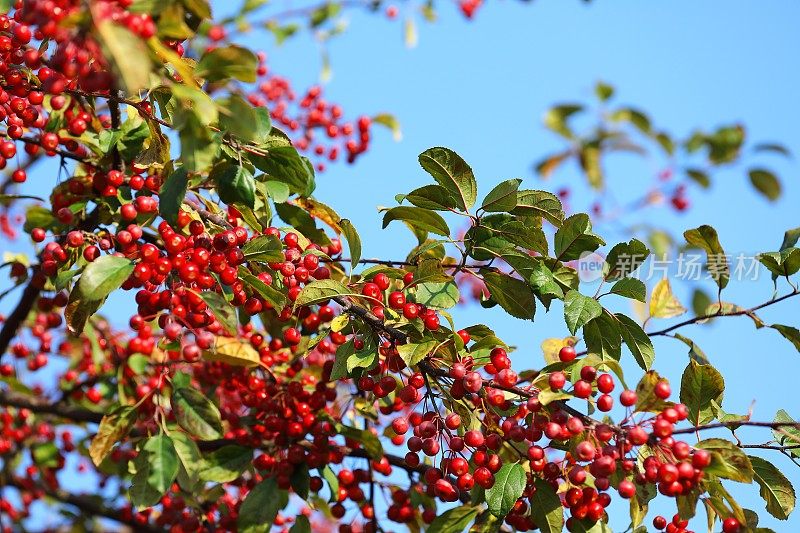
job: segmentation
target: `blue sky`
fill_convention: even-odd
[[[588,5],[576,0],[540,0],[532,3],[487,1],[473,21],[465,21],[450,4],[441,3],[441,19],[433,25],[417,19],[419,46],[410,50],[404,46],[402,18],[412,13],[412,5],[401,3],[398,21],[358,12],[347,12],[351,28],[328,45],[334,76],[325,88],[328,99],[340,103],[348,114],[394,113],[401,122],[405,140],[395,144],[387,132],[378,132],[371,150],[355,166],[335,165],[319,176],[316,196],[353,220],[363,239],[365,257],[402,258],[413,242],[408,232],[399,226],[382,231],[376,205],[393,205],[395,195],[431,181],[417,164],[417,155],[430,146],[447,146],[457,151],[472,165],[484,195],[498,181],[520,176],[524,187],[554,189],[570,183],[575,207],[589,205],[592,196],[571,166],[544,183],[532,174],[531,163],[562,145],[540,124],[543,111],[555,102],[590,99],[595,81],[604,80],[617,86],[619,100],[648,110],[657,125],[681,136],[696,127],[711,128],[723,123],[744,122],[752,139],[781,141],[800,154],[796,133],[800,118],[796,97],[800,74],[795,65],[800,36],[796,29],[800,5],[792,2],[652,2],[597,0]],[[747,318],[730,318],[710,326],[693,326],[684,332],[698,342],[725,377],[728,391],[723,405],[727,411],[741,413],[753,406],[755,420],[770,420],[780,407],[800,417],[800,404],[794,396],[800,363],[797,352],[773,330],[756,331]],[[785,195],[773,205],[754,194],[741,167],[719,172],[711,192],[692,191],[693,210],[681,216],[666,208],[632,216],[630,222],[647,218],[676,234],[704,223],[715,225],[727,252],[752,253],[778,248],[785,229],[800,226],[797,161],[765,160],[782,175]],[[520,348],[512,355],[516,369],[542,366],[540,342],[547,338],[567,335],[559,307],[554,305],[548,316],[540,309],[535,323],[519,322],[499,312],[470,307],[457,312],[458,323],[488,322],[501,337]],[[317,81],[321,66],[319,47],[308,35],[298,36],[277,49],[270,34],[256,33],[244,39],[245,44],[268,51],[270,67],[302,87]],[[621,198],[636,194],[664,164],[658,159],[635,160],[624,156],[608,165],[609,182]],[[687,362],[685,346],[671,339],[656,340],[656,368],[677,383]],[[765,275],[760,282],[732,282],[723,298],[748,306],[768,300],[773,290]],[[761,313],[765,321],[800,324],[797,302],[791,300]],[[728,484],[742,505],[760,512],[764,507],[756,486],[741,488]],[[781,524],[762,511],[762,524],[779,532],[800,530],[800,513]],[[775,454],[769,456],[791,479],[800,480],[798,468]],[[612,527],[621,532],[627,524],[625,506],[612,507]],[[745,442],[767,441],[766,432],[742,432]],[[629,383],[639,378],[635,365],[625,364]],[[214,1],[218,15],[239,6]],[[671,516],[674,506],[662,503],[650,507]],[[676,291],[687,304],[688,288],[675,284]],[[116,305],[108,305],[103,314],[121,316]],[[296,5],[276,2],[272,10]],[[705,531],[703,516],[695,528]],[[7,312],[12,295],[0,308]],[[618,310],[631,311],[623,302]]]

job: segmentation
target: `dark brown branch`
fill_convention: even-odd
[[[800,445],[791,445],[783,446],[779,445],[761,444],[743,444],[738,446],[739,448],[746,449],[763,449],[780,451],[793,450],[800,449]]]
[[[43,485],[35,484],[23,478],[13,476],[4,480],[6,485],[14,487],[21,491],[40,492],[64,504],[76,507],[82,515],[89,515],[103,517],[130,527],[133,531],[147,533],[161,533],[165,530],[149,523],[143,524],[126,516],[121,510],[106,506],[98,502],[95,497],[73,494],[61,489],[54,489]]]
[[[683,321],[663,329],[647,333],[649,337],[658,336],[664,336],[675,330],[685,326],[695,324],[707,320],[720,317],[726,317],[750,315],[761,309],[775,304],[800,294],[800,290],[796,290],[755,306],[748,309],[744,309],[728,312],[722,312],[722,308],[717,312],[694,317]]]
[[[42,289],[29,281],[24,290],[16,306],[8,316],[0,330],[0,357],[5,354],[11,341],[16,335],[18,330],[28,315],[36,301]],[[38,272],[38,267],[32,271],[32,276],[36,276]]]
[[[40,397],[7,390],[5,391],[0,391],[0,405],[5,406],[27,409],[35,413],[46,414],[50,414],[77,422],[99,423],[102,420],[103,414],[80,407],[72,406],[65,402],[52,403],[47,399]]]
[[[718,312],[696,316],[660,330],[645,332],[649,337],[660,336],[667,336],[672,332],[682,327],[699,323],[715,318],[751,315],[757,311],[783,301],[800,294],[800,288],[793,291],[750,308],[727,312],[723,312],[721,308]],[[586,355],[588,350],[579,351],[577,355]]]
[[[50,151],[64,158],[73,160],[81,162],[85,164],[89,164],[84,157],[65,150],[58,149]],[[41,141],[38,139],[30,137],[22,137],[18,139],[18,140],[28,144],[36,145],[42,147]]]

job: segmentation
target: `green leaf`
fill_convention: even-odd
[[[236,336],[238,325],[235,308],[221,295],[215,292],[207,291],[197,293],[207,305],[209,309],[228,333]]]
[[[592,225],[588,216],[584,213],[578,213],[567,218],[555,234],[554,243],[556,259],[565,262],[575,260],[579,258],[586,252],[592,252],[605,243],[602,238],[592,233]]]
[[[480,272],[493,300],[497,302],[508,314],[517,318],[529,320],[533,320],[535,312],[535,300],[532,290],[527,283],[521,280],[505,274],[485,270]]]
[[[253,453],[252,449],[236,445],[226,445],[205,456],[203,462],[202,468],[199,474],[200,480],[221,483],[229,482],[239,478],[251,463],[253,458]]]
[[[443,218],[438,214],[431,210],[415,207],[403,206],[399,206],[387,210],[384,215],[382,227],[386,228],[390,222],[397,220],[406,222],[412,227],[447,237],[450,233],[449,227]]]
[[[184,113],[185,118],[183,126],[180,130],[179,134],[181,149],[181,161],[188,171],[205,171],[214,161],[219,151],[219,136],[212,136],[207,127],[194,114]]]
[[[300,514],[295,518],[295,522],[290,529],[288,533],[311,533],[311,526],[308,517],[302,514]]]
[[[294,309],[307,305],[310,305],[331,299],[336,296],[356,295],[356,293],[341,283],[331,279],[316,280],[306,285],[297,297],[294,303]]]
[[[549,192],[537,190],[522,190],[517,192],[517,205],[511,212],[512,214],[546,219],[558,228],[564,222],[564,216],[563,207],[558,197]]]
[[[278,181],[286,184],[291,192],[305,196],[309,196],[313,191],[315,187],[313,168],[305,159],[301,157],[286,134],[280,130],[273,127],[268,137],[259,147],[266,151],[268,155],[262,156],[248,153],[248,157],[256,167],[269,175],[272,180]],[[276,202],[281,201],[273,196]]]
[[[285,203],[291,194],[289,185],[281,181],[269,180],[262,184],[268,196],[273,199],[274,202],[279,203]]]
[[[171,104],[178,102],[183,109],[191,111],[189,115],[199,121],[198,125],[207,133],[207,126],[218,121],[219,113],[218,108],[207,92],[197,88],[181,84],[175,84],[170,86],[172,97]],[[175,118],[181,118],[187,115],[181,115]]]
[[[245,142],[261,142],[266,139],[271,127],[268,114],[264,108],[255,108],[248,102],[238,95],[232,95],[227,98],[219,101],[219,126],[221,130]]]
[[[434,340],[417,343],[413,343],[402,345],[396,347],[398,353],[405,363],[410,367],[414,366],[432,352],[433,350],[439,343]]]
[[[473,206],[477,197],[477,184],[471,168],[459,155],[447,148],[435,147],[427,150],[418,156],[421,165],[439,184],[452,193],[456,199],[458,207],[465,211]]]
[[[768,199],[768,200],[773,201],[777,200],[781,194],[781,186],[780,182],[774,173],[765,169],[759,168],[754,168],[749,170],[748,174],[751,182],[755,189]]]
[[[243,245],[241,249],[245,260],[268,263],[273,262],[282,262],[285,258],[283,254],[283,245],[279,239],[273,235],[261,235],[250,240]]]
[[[343,436],[361,443],[364,449],[372,460],[379,460],[383,457],[384,453],[382,445],[378,437],[368,430],[358,429],[338,423],[336,423],[336,430]]]
[[[800,270],[800,248],[790,247],[777,252],[762,253],[757,256],[758,260],[771,271],[774,277],[788,277],[796,273]]]
[[[321,474],[323,478],[327,481],[330,491],[330,495],[329,502],[333,502],[337,501],[338,495],[339,483],[337,475],[333,471],[329,465],[327,465],[321,469]]]
[[[602,103],[608,100],[613,96],[615,91],[614,87],[610,85],[603,82],[597,82],[595,86],[595,94]]]
[[[107,255],[97,258],[86,266],[77,284],[81,294],[87,300],[97,301],[102,300],[126,281],[134,269],[134,263],[129,259],[112,255]]]
[[[649,310],[651,317],[658,318],[672,318],[684,314],[686,310],[677,299],[672,292],[668,278],[662,278],[653,289],[651,296]]]
[[[652,366],[655,357],[654,348],[651,340],[639,324],[629,317],[620,313],[614,315],[619,322],[621,336],[636,361],[643,370],[648,371]]]
[[[326,245],[331,243],[325,232],[318,228],[314,217],[305,209],[298,206],[287,203],[275,204],[276,211],[280,218],[288,224],[295,230],[316,244]]]
[[[208,0],[182,0],[185,7],[191,12],[199,18],[204,19],[208,19],[212,17],[211,7]]]
[[[311,28],[316,28],[323,24],[328,20],[336,16],[341,11],[341,5],[337,2],[328,2],[322,4],[311,12],[310,21]]]
[[[564,313],[565,321],[571,334],[574,336],[578,329],[582,327],[589,321],[601,315],[603,310],[602,306],[596,299],[586,296],[575,290],[570,290],[566,295],[564,302]]]
[[[555,401],[571,399],[573,398],[573,395],[569,393],[561,391],[557,392],[549,389],[544,389],[538,393],[537,397],[541,405],[545,406]]]
[[[179,167],[168,176],[161,188],[159,195],[159,213],[163,219],[173,225],[177,223],[177,215],[186,193],[188,181],[187,180],[187,173],[185,167]]]
[[[707,224],[694,229],[688,230],[684,233],[685,240],[692,246],[704,250],[707,256],[707,269],[709,273],[721,290],[727,285],[730,275],[729,263],[724,251],[720,244],[716,230]]]
[[[181,431],[175,430],[169,433],[174,445],[176,453],[179,459],[181,468],[178,473],[177,480],[183,489],[189,491],[194,490],[199,480],[199,473],[203,464],[203,459],[198,446],[187,434]]]
[[[133,477],[130,492],[132,502],[138,507],[149,507],[156,504],[171,486],[177,475],[179,464],[177,455],[172,441],[166,434],[160,434],[146,440],[135,461],[136,473]]]
[[[275,478],[271,477],[262,481],[252,488],[243,501],[239,510],[239,515],[237,523],[239,533],[262,533],[272,529],[272,525],[278,514],[288,503],[288,495],[287,491],[279,488]]]
[[[753,468],[755,481],[759,484],[761,497],[765,500],[767,511],[774,517],[780,520],[787,520],[794,509],[796,501],[795,491],[790,481],[771,463],[759,457],[748,456]]]
[[[249,49],[236,45],[228,45],[215,48],[202,56],[196,66],[196,75],[210,81],[217,81],[230,78],[234,78],[247,83],[256,82],[256,70],[258,61],[255,55]]]
[[[460,506],[448,510],[442,514],[438,515],[426,530],[426,533],[463,533],[478,514],[478,508],[471,506]]]
[[[641,280],[634,278],[623,278],[615,283],[610,290],[610,293],[633,299],[645,303],[647,296],[647,292],[646,285]]]
[[[48,442],[36,443],[31,445],[30,450],[33,462],[40,468],[58,468],[59,464],[59,456],[60,452],[58,447],[54,442],[50,441]]]
[[[781,333],[781,335],[792,343],[796,349],[800,352],[800,329],[790,326],[778,324],[773,324],[768,327],[776,330]]]
[[[25,221],[23,225],[23,229],[26,233],[30,233],[35,228],[41,228],[47,231],[60,226],[60,224],[56,219],[52,211],[44,207],[36,205],[33,205],[27,208],[26,213]]]
[[[180,426],[193,435],[203,440],[210,440],[222,438],[223,430],[219,409],[201,392],[193,388],[177,388],[172,392],[171,403],[176,420]]]
[[[584,339],[586,343],[588,351],[598,355],[604,360],[612,360],[619,361],[621,354],[621,345],[622,343],[619,323],[614,316],[607,312],[604,313],[585,324],[583,328]]]
[[[543,120],[545,127],[567,138],[573,139],[574,135],[567,124],[567,119],[571,116],[582,111],[583,109],[582,105],[568,104],[554,106],[547,111]]]
[[[415,285],[415,302],[436,309],[448,309],[457,305],[459,301],[460,297],[458,286],[454,281],[447,281],[443,282],[423,282]]]
[[[549,297],[563,298],[564,294],[563,290],[556,280],[552,272],[544,263],[540,261],[536,265],[530,272],[528,280],[536,295],[547,302]]]
[[[124,26],[107,19],[98,22],[95,27],[104,51],[104,57],[108,59],[110,64],[127,95],[135,95],[142,89],[148,87],[150,80],[150,74],[153,69],[150,53],[143,40]]]
[[[389,128],[392,133],[393,140],[397,142],[402,141],[402,133],[399,122],[396,117],[390,114],[382,113],[384,114],[379,114],[372,117],[372,122]]]
[[[67,305],[64,311],[64,315],[68,330],[72,335],[76,336],[80,335],[83,331],[89,318],[101,307],[105,300],[89,300],[82,294],[79,285],[74,287],[70,293]]]
[[[246,285],[252,289],[275,309],[278,311],[282,310],[287,304],[287,297],[281,292],[271,286],[267,285],[257,277],[249,273],[244,267],[240,266],[239,271],[239,279]]]
[[[95,466],[99,466],[108,455],[116,444],[129,433],[137,417],[137,412],[133,407],[127,406],[117,405],[108,412],[102,419],[99,425],[96,435],[93,437],[89,447],[89,454]]]
[[[137,114],[127,119],[122,125],[120,129],[120,137],[116,145],[123,160],[132,160],[143,151],[145,141],[151,138],[151,130],[147,123]]]
[[[560,499],[551,485],[546,481],[538,477],[534,476],[535,491],[530,497],[530,503],[531,515],[538,527],[541,533],[560,533],[563,529],[564,523],[563,510]]]
[[[310,477],[308,467],[306,464],[300,464],[295,466],[290,478],[290,483],[292,488],[297,495],[304,500],[308,500],[310,487]]]
[[[623,242],[617,244],[610,250],[606,259],[607,271],[604,278],[607,281],[613,281],[629,276],[635,272],[649,256],[650,252],[646,245],[633,237],[628,243]]]
[[[610,120],[617,121],[623,121],[631,123],[643,133],[648,134],[651,132],[651,123],[649,118],[642,112],[633,108],[625,107],[617,110],[610,115]]]
[[[700,364],[709,364],[709,360],[703,351],[693,340],[682,335],[674,332],[674,338],[681,341],[689,347],[689,357],[696,362]]]
[[[342,219],[338,221],[343,234],[347,241],[350,255],[351,269],[355,268],[361,258],[362,246],[359,234],[349,219]]]
[[[721,406],[724,389],[724,378],[711,364],[699,364],[691,359],[682,376],[680,394],[680,400],[687,406],[689,414],[688,420],[696,425],[706,424],[715,418],[712,408],[712,400]]]
[[[456,200],[448,189],[440,185],[427,185],[416,189],[405,195],[397,195],[396,198],[399,202],[406,200],[414,206],[426,209],[446,211],[457,206]]]
[[[754,471],[750,460],[746,454],[733,443],[727,440],[718,438],[710,438],[699,442],[694,447],[704,449],[711,453],[711,464],[704,470],[707,474],[711,474],[723,478],[744,483],[753,483]]]
[[[512,179],[501,182],[490,191],[482,202],[481,209],[487,212],[508,212],[514,209],[517,204],[517,192],[522,181],[521,179]]]
[[[165,5],[159,14],[158,23],[158,37],[163,40],[172,39],[181,41],[192,37],[194,32],[185,22],[185,11],[182,5],[177,2],[172,2]]]
[[[782,426],[772,430],[773,435],[778,443],[782,446],[800,446],[800,428],[789,426]],[[773,422],[786,423],[791,424],[796,422],[785,410],[781,409],[776,414]],[[794,457],[800,457],[800,448],[791,448],[786,451]]]
[[[785,250],[785,249],[794,247],[800,240],[800,227],[785,231],[784,238],[780,250]]]
[[[543,255],[548,254],[548,244],[543,230],[528,221],[524,222],[511,215],[499,214],[493,214],[482,218],[479,226],[474,226],[466,233],[465,238],[470,245],[468,251],[471,256],[478,260],[488,260],[509,253],[517,252],[514,246],[519,246],[527,250],[535,251]]]
[[[252,173],[243,166],[224,161],[214,166],[209,175],[209,179],[214,182],[220,199],[228,205],[237,204],[242,204],[252,209],[255,207],[255,182]]]
[[[693,168],[686,168],[685,171],[687,176],[702,187],[706,189],[710,187],[711,183],[708,173],[699,169]]]
[[[519,464],[504,464],[495,475],[495,482],[493,486],[486,491],[485,496],[490,512],[494,515],[501,518],[506,516],[523,493],[526,485],[526,474],[524,468]]]

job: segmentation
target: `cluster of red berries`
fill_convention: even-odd
[[[322,87],[312,86],[299,97],[288,79],[272,73],[266,65],[266,54],[259,54],[260,63],[258,69],[259,79],[256,83],[256,90],[249,94],[249,102],[256,106],[265,106],[269,108],[272,119],[290,131],[297,149],[310,155],[316,159],[316,166],[319,171],[324,170],[326,161],[333,162],[341,158],[351,163],[368,150],[371,137],[370,131],[372,124],[370,117],[362,116],[354,121],[346,120],[341,106],[329,102],[324,98]]]

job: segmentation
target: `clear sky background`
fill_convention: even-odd
[[[448,146],[463,156],[473,167],[483,194],[500,180],[523,177],[523,187],[554,189],[570,184],[576,209],[590,205],[593,197],[574,168],[566,167],[544,184],[532,173],[532,162],[563,145],[540,124],[543,111],[555,102],[590,100],[594,83],[601,79],[617,86],[619,100],[648,110],[657,126],[680,136],[699,126],[707,129],[739,121],[746,124],[751,139],[781,141],[800,154],[797,132],[800,116],[797,99],[800,4],[791,1],[749,2],[596,0],[587,6],[578,0],[541,0],[529,3],[488,1],[471,21],[465,21],[452,4],[440,3],[441,19],[433,25],[418,19],[419,45],[410,51],[403,44],[403,17],[413,14],[411,4],[400,4],[399,20],[353,11],[346,13],[351,28],[328,45],[334,77],[326,86],[327,99],[342,104],[347,115],[393,113],[401,122],[405,140],[395,144],[388,132],[377,131],[371,150],[353,166],[337,164],[319,176],[316,196],[353,220],[363,239],[365,257],[402,259],[414,240],[400,225],[382,231],[376,205],[394,205],[394,195],[431,182],[417,163],[417,155],[430,146]],[[629,222],[646,220],[668,228],[675,235],[704,223],[715,225],[727,252],[751,254],[778,248],[785,229],[800,226],[800,187],[796,160],[764,159],[782,176],[785,193],[774,205],[754,194],[741,167],[719,173],[710,192],[691,191],[693,207],[685,216],[664,208],[632,215]],[[770,420],[781,407],[800,417],[800,403],[796,395],[800,359],[793,347],[773,330],[756,331],[747,318],[728,318],[709,326],[693,326],[682,332],[696,340],[726,379],[727,392],[723,406],[729,412],[742,413],[753,407],[753,419]],[[516,369],[541,367],[541,340],[568,335],[560,307],[554,305],[547,316],[540,307],[534,323],[518,321],[498,311],[469,306],[456,312],[458,324],[489,323],[503,339],[519,347],[512,357]],[[270,67],[302,88],[318,80],[321,67],[319,45],[306,33],[277,48],[268,33],[254,33],[244,39],[245,44],[268,52]],[[610,187],[621,200],[636,198],[664,165],[662,160],[618,157],[607,166]],[[656,340],[656,369],[673,380],[675,392],[687,361],[685,345],[669,339]],[[800,513],[781,523],[767,515],[757,487],[727,484],[743,506],[761,512],[763,525],[779,532],[800,531]],[[723,298],[747,306],[770,299],[772,284],[764,275],[760,282],[732,282]],[[800,325],[800,306],[793,299],[761,313],[765,321]],[[799,468],[775,453],[768,455],[792,480],[800,481]],[[613,531],[623,531],[628,522],[626,505],[611,508]],[[123,298],[113,298],[103,311],[104,315],[123,317]],[[232,13],[240,2],[213,1],[216,15]],[[768,432],[742,431],[743,440],[754,443],[769,440]],[[675,506],[661,498],[650,508],[671,517]],[[626,354],[626,377],[634,384],[641,374]],[[678,295],[688,304],[689,287],[673,282]],[[270,10],[297,7],[292,2],[276,2]],[[18,296],[13,294],[0,307],[5,313]],[[86,482],[76,477],[65,481],[86,488]],[[695,529],[705,531],[703,510]],[[632,312],[625,302],[618,303],[618,310]],[[597,228],[604,236],[610,228]],[[670,323],[656,320],[654,327]]]

